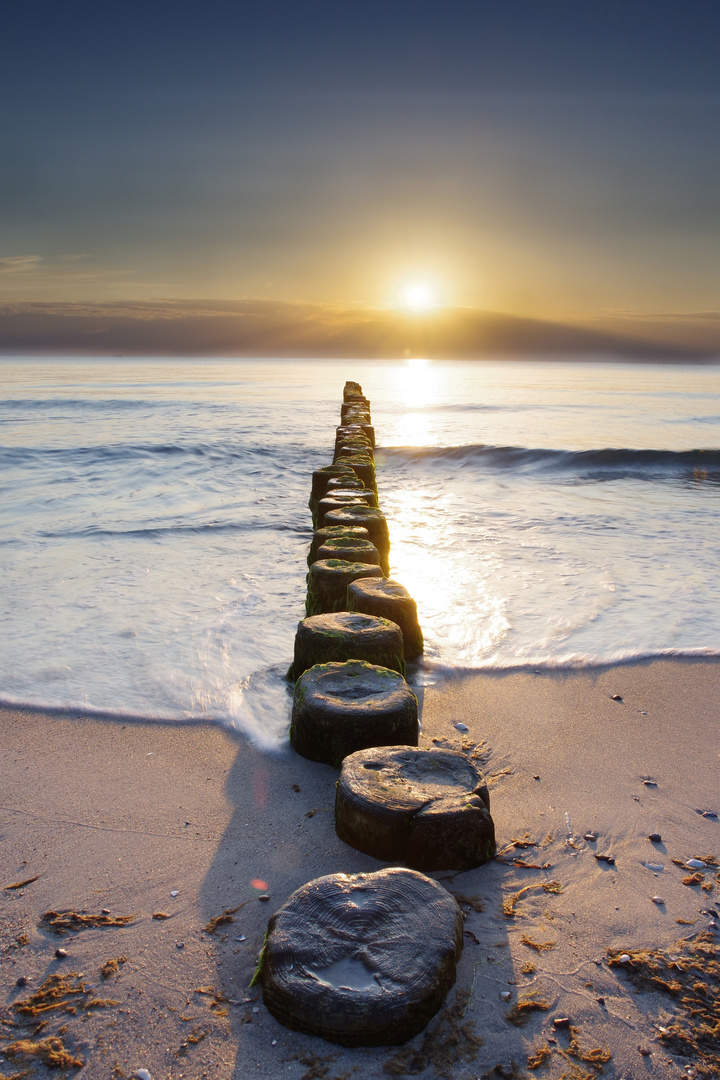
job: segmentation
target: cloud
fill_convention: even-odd
[[[23,255],[19,256],[12,256],[0,257],[0,274],[12,274],[23,273],[29,270],[35,269],[38,265],[44,261],[42,256],[32,255]]]
[[[394,309],[252,300],[235,302],[167,300],[158,302],[70,303],[26,301],[0,303],[0,353],[43,353],[157,355],[395,358],[409,356],[436,358],[469,358],[532,355],[544,357],[610,357],[699,359],[720,355],[720,323],[699,341],[684,333],[680,319],[665,328],[656,320],[631,322],[628,317],[585,326],[516,317],[470,308],[444,308],[417,317]]]

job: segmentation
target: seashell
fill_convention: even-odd
[[[170,896],[173,898],[177,897],[179,894],[179,890],[174,890],[170,892]]]
[[[137,1070],[133,1075],[139,1079],[137,1080],[152,1080],[151,1073],[146,1069],[142,1068]]]
[[[500,998],[504,1001],[509,1001],[511,997],[512,996],[510,991],[504,991],[500,992]]]
[[[570,1026],[570,1017],[558,1017],[553,1020],[554,1027],[558,1029],[564,1029]]]
[[[652,898],[652,902],[659,906],[664,905],[664,901],[661,897],[657,896],[653,896]]]
[[[588,842],[595,842],[597,839],[597,834],[591,831],[584,834],[584,839]]]
[[[702,861],[696,858],[692,858],[686,861],[686,867],[693,869],[707,869],[706,864]]]
[[[626,964],[630,962],[631,958],[629,954],[624,953],[619,956],[619,963]]]
[[[466,732],[469,730],[467,726],[463,722],[459,722],[454,724],[455,729],[462,732]]]
[[[645,862],[644,865],[646,868],[656,873],[662,872],[664,869],[664,864],[658,863],[653,863]]]

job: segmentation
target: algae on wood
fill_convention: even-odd
[[[346,755],[367,747],[404,744],[416,746],[418,741],[418,706],[416,697],[401,675],[397,672],[361,661],[353,660],[342,663],[329,663],[316,666],[304,672],[295,685],[290,740],[297,753],[309,759],[339,767]]]
[[[315,665],[334,661],[361,660],[397,671],[404,676],[405,672],[401,631],[395,624],[387,620],[357,613],[338,612],[308,617],[299,623],[295,643],[292,677],[297,680],[304,671]]]
[[[339,611],[345,611],[347,606],[347,589],[349,584],[358,578],[373,577],[382,577],[382,571],[379,566],[360,562],[350,562],[343,558],[317,559],[310,568],[307,578],[306,616],[310,616]]]

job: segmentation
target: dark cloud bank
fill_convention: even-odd
[[[720,318],[713,313],[668,323],[617,318],[608,321],[611,327],[593,328],[511,316],[472,309],[442,309],[416,316],[392,310],[276,302],[161,301],[125,303],[66,303],[24,302],[0,304],[0,353],[7,354],[256,356],[311,358],[400,358],[413,355],[441,359],[468,359],[519,355],[694,360],[717,358],[720,354]]]

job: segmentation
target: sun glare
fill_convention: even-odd
[[[410,310],[417,312],[425,311],[434,306],[436,302],[436,296],[434,290],[427,282],[421,281],[414,281],[406,285],[401,293],[401,302],[403,306]]]

